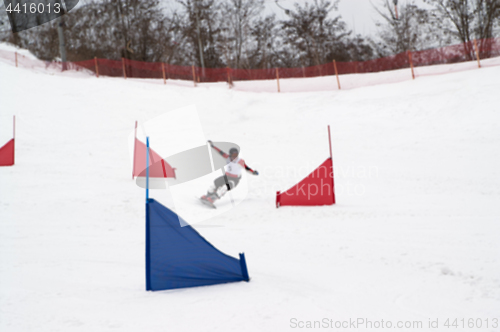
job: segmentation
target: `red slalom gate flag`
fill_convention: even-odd
[[[332,158],[329,158],[305,178],[296,185],[284,192],[277,191],[276,202],[276,206],[308,206],[331,205],[335,204],[334,181]]]
[[[276,197],[276,208],[287,205],[290,206],[308,206],[331,205],[336,204],[334,181],[333,160],[330,127],[328,124],[328,134],[330,153],[330,157],[326,160],[317,168],[305,178],[296,185],[284,192],[278,191]]]
[[[149,169],[149,177],[154,178],[175,178],[175,169],[170,166],[160,155],[150,148],[149,151],[149,159],[148,163]],[[145,144],[136,138],[135,143],[134,163],[133,176],[136,177],[136,176],[145,177],[146,175],[146,154],[147,148]]]
[[[13,166],[15,161],[15,140],[14,138],[9,141],[2,147],[0,149],[0,166]]]

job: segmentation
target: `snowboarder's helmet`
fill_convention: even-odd
[[[239,154],[239,153],[238,149],[234,148],[231,148],[229,151],[229,153],[231,160],[235,159]]]

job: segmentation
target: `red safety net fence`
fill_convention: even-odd
[[[284,78],[305,78],[325,76],[380,72],[415,67],[448,64],[452,64],[496,57],[500,56],[500,38],[492,38],[432,49],[402,53],[391,56],[360,62],[332,62],[316,66],[292,68],[244,69],[220,68],[203,68],[192,66],[180,66],[163,63],[153,63],[137,61],[126,59],[119,60],[97,59],[66,63],[41,61],[21,55],[17,53],[0,50],[0,59],[6,60],[19,66],[31,68],[42,67],[49,69],[61,70],[64,64],[66,69],[82,71],[86,71],[91,74],[114,77],[135,78],[187,80],[195,82],[227,82],[255,80],[272,80]],[[426,75],[427,71],[417,71],[416,76]],[[493,65],[497,65],[496,61]]]
[[[472,41],[466,43],[421,51],[412,52],[413,66],[425,66],[441,64],[459,63],[469,61],[476,61],[478,58],[483,59],[500,56],[500,38],[492,39],[477,40],[476,42]],[[476,53],[476,44],[478,52]]]
[[[335,75],[335,70],[333,62],[316,66],[293,68],[245,69],[217,68],[203,68],[192,66],[179,66],[162,63],[150,63],[124,59],[120,60],[94,59],[85,61],[73,62],[72,64],[85,68],[97,74],[106,76],[132,78],[177,79],[197,82],[222,82],[256,80],[272,80],[278,78],[305,78]],[[336,64],[339,75],[343,74],[377,72],[410,67],[407,54],[399,54],[394,56],[361,62],[337,62]]]
[[[47,61],[38,59],[27,51],[22,49],[22,53],[18,52],[14,52],[0,49],[0,61],[8,63],[17,67],[28,68],[28,69],[49,71],[60,72],[63,68],[63,62],[53,61]],[[83,71],[87,71],[86,69],[80,66],[74,62],[66,62],[64,65],[64,70]],[[93,74],[96,72],[88,72]]]

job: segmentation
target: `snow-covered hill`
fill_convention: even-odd
[[[494,331],[493,321],[500,318],[500,222],[500,118],[498,98],[500,67],[483,68],[438,76],[421,77],[416,80],[343,91],[294,93],[255,93],[236,91],[215,85],[193,89],[148,81],[90,77],[86,75],[50,75],[0,63],[0,145],[11,138],[12,115],[16,115],[16,166],[0,168],[0,331],[284,331],[297,329],[300,321],[366,319],[375,322],[422,322],[422,330],[429,330],[429,320],[439,320],[439,330],[445,330],[445,319],[482,319],[482,331]],[[128,143],[136,119],[140,124],[173,110],[195,103],[206,139],[239,143],[246,162],[261,173],[259,177],[247,176],[248,197],[232,210],[194,226],[221,251],[233,256],[245,251],[251,282],[152,293],[144,291],[144,191],[132,182]],[[329,156],[326,125],[331,124],[338,205],[325,207],[274,208],[275,192],[292,186]],[[205,211],[194,200],[191,209]],[[207,184],[192,195],[205,192]]]

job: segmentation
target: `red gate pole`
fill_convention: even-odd
[[[137,138],[136,140],[137,130],[137,120],[135,123],[135,129],[134,140],[134,144],[133,161],[133,166],[132,179],[134,179],[135,167],[135,158],[136,148],[136,144]]]
[[[95,62],[95,67],[96,73],[96,77],[99,78],[99,73],[98,64],[97,57],[94,58]]]
[[[15,164],[15,114],[13,117],[13,138],[14,142],[13,155],[13,164]]]
[[[329,124],[328,127],[328,133],[329,141],[330,157],[332,164],[332,192],[333,204],[335,204],[336,203],[334,186],[334,182],[333,165],[332,147],[331,139],[330,126]]]
[[[478,68],[481,68],[480,62],[479,51],[477,43],[477,41],[478,40],[474,39],[474,46],[477,60],[478,64]]]
[[[328,131],[329,143],[330,157],[332,160],[332,147],[331,140],[330,125],[328,125]]]
[[[280,69],[276,68],[276,72],[277,84],[278,92],[280,92],[280,88],[279,77],[279,70]]]
[[[334,68],[335,72],[338,85],[338,88],[340,91],[341,87],[340,82],[338,74],[338,72],[336,64],[336,60],[333,60]]]

